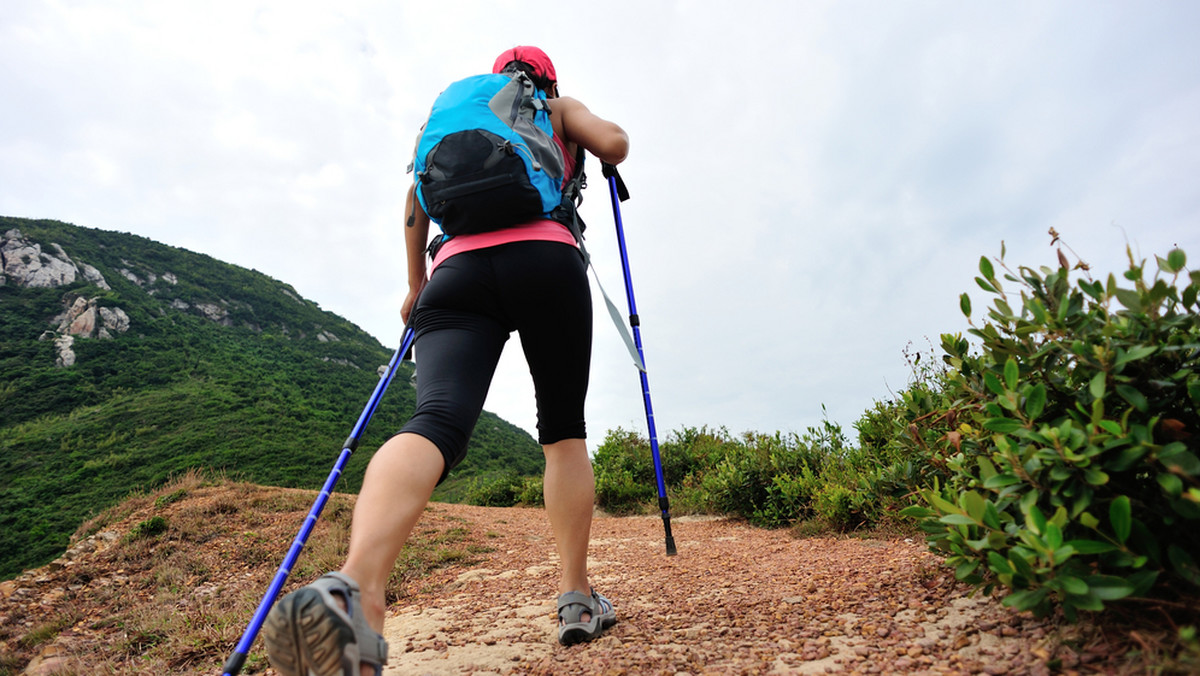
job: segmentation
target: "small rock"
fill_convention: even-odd
[[[65,656],[59,646],[53,644],[43,648],[41,652],[30,661],[22,674],[28,676],[47,676],[62,672],[65,666]]]

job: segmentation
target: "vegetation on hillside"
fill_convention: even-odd
[[[75,262],[97,267],[112,290],[104,290],[82,279],[59,288],[0,287],[0,476],[0,580],[59,555],[78,524],[136,489],[149,490],[190,468],[208,468],[260,484],[313,488],[321,486],[379,378],[377,370],[392,353],[355,325],[299,297],[290,286],[262,274],[133,235],[81,228],[61,223],[0,217],[0,233],[17,227],[30,242],[59,244]],[[486,412],[477,426],[467,460],[442,487],[450,495],[477,473],[512,469],[529,475],[541,472],[541,451],[529,434]],[[76,339],[74,366],[57,367],[55,343],[42,337],[75,297],[98,298],[103,306],[119,308],[129,316],[131,329],[110,339]],[[400,369],[365,434],[337,489],[357,491],[370,453],[407,420],[414,404],[411,363]],[[225,322],[214,321],[195,309],[203,303],[225,309]]]

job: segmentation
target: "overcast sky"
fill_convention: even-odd
[[[1051,265],[1050,226],[1099,272],[1122,271],[1125,244],[1150,260],[1178,244],[1200,262],[1200,2],[663,2],[255,2],[3,1],[0,13],[0,213],[134,233],[264,272],[395,347],[404,329],[398,311],[405,292],[401,212],[413,139],[437,93],[452,80],[488,70],[498,52],[518,44],[538,44],[555,60],[562,91],[627,129],[632,150],[622,172],[634,197],[622,207],[659,437],[686,426],[725,426],[732,432],[802,432],[826,416],[849,430],[862,413],[909,382],[906,345],[927,354],[941,333],[966,331],[957,296],[970,290],[978,317],[986,297],[973,283],[980,255],[997,255],[1004,240],[1011,264]],[[638,377],[597,297],[596,343],[588,415],[594,443],[610,428],[646,429]],[[606,185],[593,158],[584,210],[591,252],[606,287],[623,304],[622,274]],[[506,352],[486,407],[529,431],[535,427],[532,390],[515,338]]]

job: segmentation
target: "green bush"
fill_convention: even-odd
[[[921,491],[924,504],[906,510],[927,532],[931,547],[945,552],[959,579],[985,589],[1006,589],[1005,604],[1042,615],[1057,605],[1073,620],[1079,610],[1102,610],[1106,601],[1163,592],[1178,585],[1200,586],[1200,461],[1197,456],[1200,442],[1200,319],[1196,316],[1200,272],[1185,272],[1186,254],[1177,248],[1158,260],[1153,279],[1146,280],[1145,261],[1137,262],[1130,251],[1124,287],[1114,275],[1095,281],[1083,262],[1071,267],[1060,248],[1058,267],[1008,269],[1002,248],[1003,283],[987,257],[980,260],[977,284],[994,299],[983,325],[969,330],[981,343],[976,355],[962,336],[942,336],[948,373],[925,418],[897,442],[929,447],[934,457],[931,488]],[[962,294],[961,309],[971,318],[971,298]]]
[[[879,491],[881,471],[872,455],[849,447],[840,427],[825,420],[820,428],[811,428],[803,435],[745,433],[737,439],[723,429],[687,428],[669,438],[659,447],[664,479],[672,506],[690,512],[730,514],[764,527],[782,527],[817,515],[836,528],[851,528],[874,522],[883,509]],[[614,514],[647,513],[657,508],[657,487],[649,443],[632,433],[619,430],[611,432],[594,456],[598,505]]]
[[[466,501],[470,505],[501,507],[510,507],[516,505],[518,501],[518,496],[522,491],[523,478],[514,471],[507,471],[473,478],[467,490]]]
[[[470,478],[468,482],[464,501],[468,504],[483,506],[508,507],[517,505],[534,506],[542,506],[544,502],[542,476],[523,476],[513,470]]]
[[[592,460],[595,479],[596,505],[611,513],[620,515],[646,512],[645,505],[656,499],[657,489],[650,444],[635,433],[619,429],[609,431],[604,441],[596,450]]]
[[[859,475],[842,481],[833,481],[827,480],[820,482],[813,494],[812,512],[836,530],[847,531],[879,523],[885,510],[889,508],[890,504],[878,487],[878,481],[876,475]]]
[[[808,440],[793,434],[786,437],[778,433],[771,435],[747,433],[740,442],[729,441],[728,451],[712,470],[704,474],[701,483],[712,510],[742,516],[757,525],[772,527],[785,526],[810,514],[813,490],[818,480],[816,475],[824,461],[819,449],[815,450]]]
[[[516,498],[517,503],[521,505],[535,507],[544,505],[544,496],[543,477],[539,476],[523,476],[521,479]]]
[[[154,516],[150,518],[140,522],[133,527],[125,539],[129,542],[155,537],[167,531],[169,524],[168,520],[164,517],[160,516]]]

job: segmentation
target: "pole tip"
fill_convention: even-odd
[[[666,552],[667,556],[675,556],[677,553],[675,543],[672,537],[668,537],[666,540]]]

